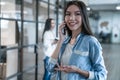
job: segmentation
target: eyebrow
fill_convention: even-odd
[[[74,11],[77,12],[82,12],[80,11]],[[71,11],[67,11],[65,12],[69,12]]]

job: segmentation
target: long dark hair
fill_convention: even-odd
[[[54,19],[51,18],[50,18],[46,19],[46,20],[43,32],[42,37],[42,43],[44,40],[44,33],[49,30],[51,29],[51,21]]]
[[[88,17],[87,12],[86,5],[81,1],[68,1],[67,3],[66,1],[66,6],[64,10],[64,17],[64,19],[66,15],[65,14],[66,14],[66,10],[67,10],[69,6],[74,5],[75,5],[80,9],[82,18],[82,26],[81,24],[82,29],[81,32],[88,35],[93,35],[92,31],[91,31]],[[71,31],[67,26],[66,24],[68,35],[68,36],[72,36],[72,32]]]

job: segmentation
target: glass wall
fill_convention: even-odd
[[[23,80],[37,80],[39,77],[39,80],[41,80],[43,72],[39,71],[42,69],[39,65],[43,65],[42,62],[44,55],[42,51],[42,47],[41,38],[42,32],[44,28],[44,24],[46,19],[49,17],[55,19],[56,23],[56,34],[57,32],[57,25],[63,20],[62,17],[62,8],[60,7],[55,7],[60,5],[56,4],[58,0],[0,0],[0,62],[0,76],[2,79]],[[4,62],[2,61],[4,54],[6,58]],[[1,66],[4,67],[5,70],[2,69]],[[59,0],[59,3],[61,3],[61,0]],[[7,69],[7,73],[6,71]]]

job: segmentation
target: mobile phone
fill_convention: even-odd
[[[63,35],[67,34],[66,33],[66,31],[64,27],[62,30]]]
[[[67,27],[66,28],[67,25],[65,23],[65,26],[62,31],[63,35],[66,35],[66,31]]]
[[[53,40],[58,41],[58,39],[56,38]]]

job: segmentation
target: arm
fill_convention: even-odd
[[[46,31],[44,35],[44,42],[43,43],[45,48],[47,48],[51,46],[51,39],[48,31]]]
[[[95,71],[91,71],[94,73],[94,77],[92,77],[96,80],[106,80],[107,76],[107,71],[105,67],[103,55],[102,57],[102,48],[100,44],[97,40],[93,40],[95,41],[90,42],[90,59],[92,63],[93,69]]]
[[[62,23],[59,27],[59,35],[60,37],[57,43],[56,49],[54,51],[51,57],[50,58],[48,67],[49,71],[53,71],[55,66],[57,63],[59,53],[63,42],[65,37],[66,36],[62,34],[62,30],[65,24],[66,23]]]
[[[80,69],[77,69],[76,73],[77,71],[77,73],[82,75],[86,77],[87,79],[89,76],[89,72],[88,71],[84,71]]]
[[[64,22],[60,24],[59,29],[59,33],[60,39],[58,41],[57,46],[54,52],[53,53],[52,58],[57,59],[58,58],[58,54],[60,51],[60,49],[64,40],[65,36],[64,34],[63,36],[62,30],[65,26],[65,23]]]
[[[62,42],[63,41],[59,40],[56,47],[55,51],[54,51],[52,56],[51,57],[55,59],[58,59],[58,53],[60,52],[61,44],[62,46]]]

